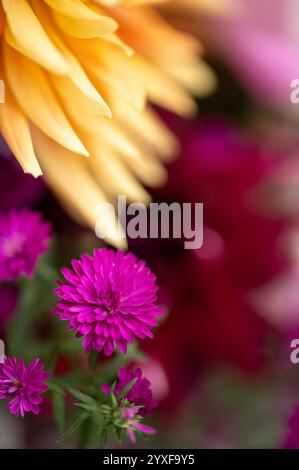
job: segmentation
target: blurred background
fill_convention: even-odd
[[[210,448],[279,448],[299,445],[299,439],[289,441],[290,427],[299,435],[299,415],[296,421],[296,408],[299,403],[299,365],[291,362],[291,341],[299,337],[299,105],[290,98],[296,91],[290,84],[299,77],[299,4],[297,0],[235,0],[231,2],[204,1],[202,11],[196,15],[185,12],[183,0],[177,2],[176,8],[165,8],[165,14],[177,27],[186,26],[199,38],[205,49],[205,59],[217,76],[217,89],[210,97],[200,100],[198,118],[186,122],[173,115],[160,111],[161,116],[180,139],[180,156],[168,166],[169,179],[164,187],[151,193],[155,201],[204,203],[204,245],[198,250],[185,250],[183,240],[129,240],[130,250],[145,259],[157,276],[160,289],[160,302],[168,312],[153,340],[139,344],[147,357],[143,367],[153,386],[154,394],[160,403],[154,423],[159,432],[150,443],[151,447]],[[93,234],[72,221],[40,180],[22,174],[3,144],[3,164],[0,168],[0,208],[5,209],[25,204],[41,209],[54,223],[56,237],[50,262],[44,261],[44,281],[41,298],[32,294],[41,312],[53,307],[51,293],[53,276],[48,265],[61,266],[64,261],[100,244]],[[3,413],[0,419],[0,447],[55,447],[55,433],[50,424],[51,411],[46,404],[39,420],[30,417],[20,420]],[[29,326],[13,322],[20,294],[13,284],[0,284],[0,329],[2,338],[8,320],[21,331]],[[52,326],[50,319],[38,322],[39,339],[35,348],[46,347]],[[64,374],[71,365],[67,355],[59,359],[58,372]],[[34,321],[28,312],[25,322]],[[20,350],[29,346],[18,342]],[[38,290],[38,279],[34,289]]]

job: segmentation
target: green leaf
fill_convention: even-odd
[[[111,386],[110,389],[110,393],[113,393],[113,395],[116,387],[117,381],[115,380]]]
[[[59,272],[52,266],[51,254],[49,250],[49,253],[45,255],[40,258],[38,267],[36,273],[36,277],[40,279],[41,280],[43,284],[50,285],[51,287],[56,284],[56,281],[59,276]]]
[[[118,403],[116,398],[113,392],[110,392],[110,397],[112,404],[113,407],[116,408],[118,407]]]
[[[97,407],[96,405],[92,405],[81,403],[76,403],[75,406],[79,407],[86,410],[93,412],[97,411]]]
[[[52,399],[53,409],[54,419],[59,432],[61,433],[64,427],[65,423],[65,405],[64,394],[62,391],[56,392],[58,391],[54,391],[52,394]]]
[[[78,450],[79,449],[85,449],[91,442],[93,436],[94,426],[93,420],[90,418],[86,419],[80,428],[77,445]]]
[[[131,381],[122,389],[117,398],[120,402],[131,389],[134,386],[138,379],[138,376]]]
[[[33,356],[48,357],[50,352],[52,340],[41,340],[36,333],[36,326],[40,320],[42,321],[45,311],[49,311],[55,304],[55,296],[53,290],[56,281],[47,282],[39,276],[37,271],[34,279],[21,278],[19,282],[19,288],[18,305],[15,313],[11,318],[6,328],[6,332],[8,340],[9,350],[9,355],[18,357],[23,356],[26,361],[32,360]]]
[[[97,405],[97,401],[88,395],[85,394],[77,390],[70,388],[69,387],[69,392],[75,397],[81,401],[86,404],[93,405],[93,406]]]
[[[58,354],[58,347],[56,343],[56,341],[52,346],[46,362],[45,365],[45,369],[52,372],[54,369],[56,365]]]
[[[99,436],[100,447],[103,448],[105,448],[107,443],[109,430],[108,430],[107,426],[103,426],[99,428],[97,433]]]
[[[91,370],[95,370],[95,369],[97,365],[97,361],[99,356],[98,352],[93,350],[89,355],[88,359],[88,363]]]
[[[41,287],[31,280],[25,279],[20,280],[20,290],[18,307],[9,324],[8,329],[8,333],[10,348],[10,355],[17,356],[25,355],[24,352],[27,351],[29,342],[27,337],[29,332],[32,330],[32,326],[39,314],[40,302],[40,295],[39,288]]]
[[[124,429],[120,427],[115,427],[115,434],[116,438],[120,445],[122,443],[123,439]]]
[[[75,417],[66,430],[60,435],[59,442],[67,438],[75,432],[84,422],[90,415],[90,413],[88,412],[83,412]]]
[[[49,391],[55,392],[60,393],[58,392],[62,393],[63,391],[63,389],[58,385],[49,380],[48,382],[47,380],[47,384]]]

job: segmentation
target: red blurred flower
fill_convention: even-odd
[[[258,208],[252,191],[269,176],[272,166],[255,145],[228,124],[221,122],[204,122],[191,125],[184,129],[178,129],[182,140],[182,155],[170,168],[169,184],[155,197],[159,201],[204,202],[204,244],[200,250],[184,250],[183,240],[151,240],[134,242],[135,251],[147,258],[149,263],[158,275],[158,280],[162,294],[161,301],[166,300],[169,305],[169,319],[159,329],[153,341],[144,345],[147,352],[164,366],[169,382],[169,394],[166,399],[167,406],[176,405],[197,380],[200,371],[210,364],[225,361],[247,371],[255,371],[263,364],[265,337],[270,328],[253,308],[248,299],[252,289],[259,287],[284,269],[285,261],[279,249],[279,238],[287,222],[268,217]]]
[[[6,323],[14,312],[16,308],[18,295],[16,286],[12,284],[8,283],[2,283],[0,286],[0,339],[4,339],[4,335],[5,327]]]

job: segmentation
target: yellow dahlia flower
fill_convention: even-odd
[[[142,185],[154,186],[162,183],[166,177],[162,162],[171,156],[176,146],[175,139],[147,103],[151,102],[183,115],[192,115],[196,107],[189,93],[208,93],[214,85],[214,77],[206,65],[197,59],[202,48],[196,39],[172,28],[158,12],[158,4],[168,0],[0,0],[1,62],[1,75],[5,83],[5,103],[0,106],[0,119],[1,133],[25,171],[35,176],[43,174],[47,183],[75,216],[94,228],[97,217],[96,208],[100,202],[113,200],[116,194],[125,194],[129,200],[147,202],[150,198]],[[107,240],[120,246],[123,242],[118,238],[116,224],[111,218]]]

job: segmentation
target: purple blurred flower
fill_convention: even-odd
[[[299,406],[297,406],[293,412],[288,422],[287,427],[287,432],[284,438],[283,444],[283,448],[288,449],[299,449]]]
[[[127,427],[127,433],[131,443],[135,444],[136,442],[135,430],[142,432],[143,434],[152,435],[156,433],[155,429],[149,426],[143,424],[138,421],[138,415],[141,415],[140,411],[142,411],[137,407],[132,407],[130,408],[124,408],[123,411],[123,416],[127,421],[126,425]]]
[[[42,401],[41,393],[45,392],[48,388],[44,381],[49,380],[50,374],[43,371],[43,365],[37,358],[32,361],[27,368],[22,357],[18,362],[16,358],[12,357],[13,358],[5,358],[4,364],[0,364],[0,399],[9,399],[7,406],[12,414],[18,416],[20,413],[23,418],[26,412],[31,412],[35,414],[39,414],[39,407],[43,400]]]
[[[36,179],[32,176],[28,174],[25,174],[10,152],[7,153],[3,147],[1,139],[0,140],[0,157],[1,161],[0,166],[0,179],[1,183],[0,190],[0,210],[6,210],[17,207],[23,207],[34,203],[40,199],[45,189],[44,181],[40,178]]]
[[[114,392],[116,396],[133,380],[137,378],[136,382],[131,388],[128,393],[124,396],[130,403],[141,407],[138,413],[142,416],[147,416],[152,414],[153,410],[157,405],[157,401],[153,399],[151,385],[150,381],[146,378],[142,377],[142,370],[139,368],[134,371],[129,369],[124,368],[120,368],[118,374],[118,378]],[[105,385],[101,388],[105,394],[109,393],[111,386],[109,385]]]
[[[77,337],[85,336],[83,343],[87,353],[104,350],[105,355],[110,356],[118,345],[121,352],[126,353],[127,342],[133,342],[134,337],[143,338],[152,337],[151,328],[157,325],[157,317],[162,315],[162,310],[155,304],[157,288],[155,283],[156,278],[145,265],[145,261],[140,261],[133,255],[106,249],[98,249],[93,251],[93,257],[83,254],[79,260],[72,260],[73,270],[66,268],[62,268],[62,273],[67,282],[58,281],[59,288],[55,289],[56,294],[62,299],[58,303],[55,312],[63,320],[70,320],[69,329],[77,329]]]
[[[47,247],[50,236],[50,225],[42,219],[40,213],[25,209],[13,209],[8,212],[0,214],[0,280],[13,280],[18,278],[23,275],[31,277],[36,267],[38,258],[41,254],[47,251]]]

